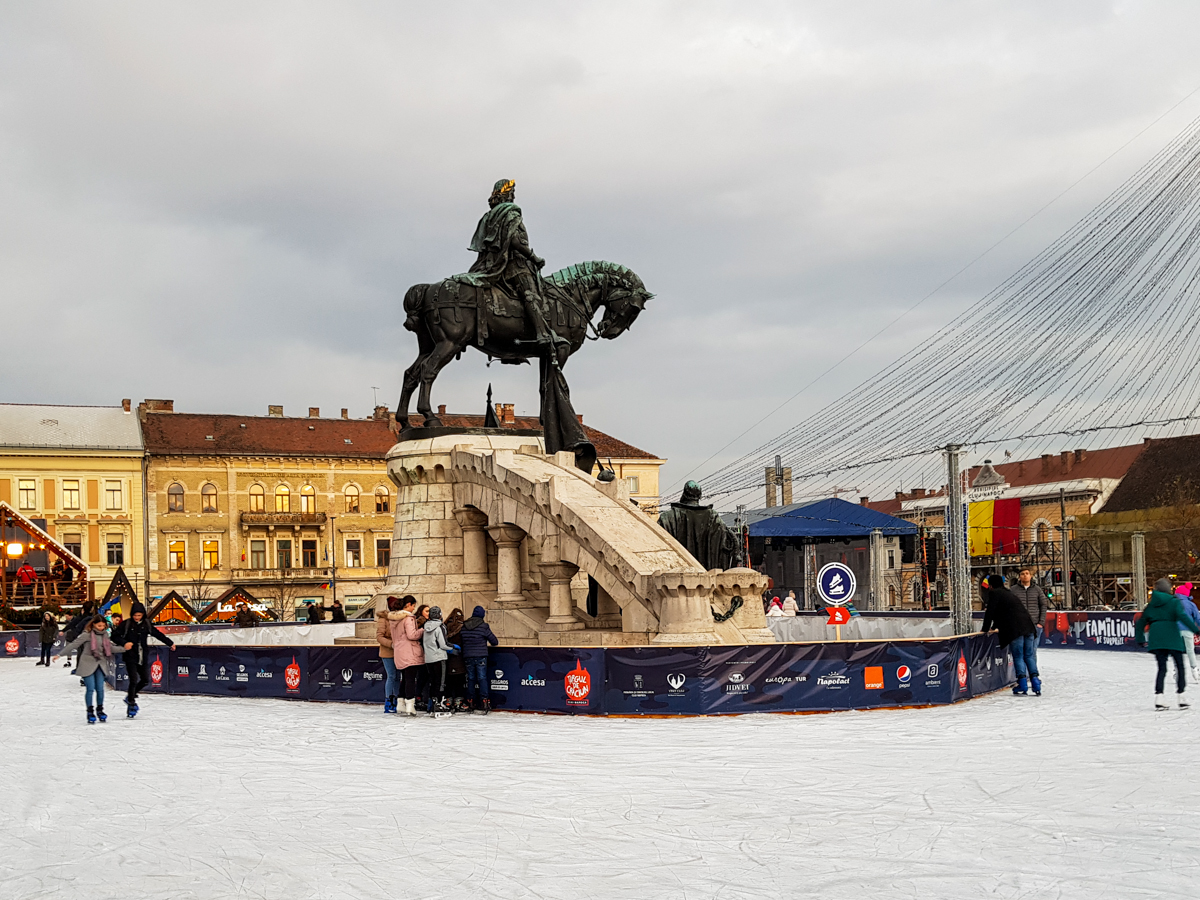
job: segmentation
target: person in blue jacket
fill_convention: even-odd
[[[1200,627],[1200,609],[1191,597],[1193,586],[1192,582],[1186,582],[1176,588],[1176,593],[1179,597],[1186,616],[1196,625]],[[1194,636],[1182,622],[1180,626],[1181,636],[1184,641],[1184,648],[1192,674],[1194,680],[1200,681],[1200,668],[1198,668],[1194,645]]]
[[[498,645],[498,640],[485,620],[485,609],[481,606],[476,606],[471,617],[464,622],[459,636],[459,640],[467,676],[466,696],[469,703],[486,715],[490,709],[488,671],[488,645]]]

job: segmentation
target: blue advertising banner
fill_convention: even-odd
[[[170,693],[184,693],[304,699],[308,699],[308,647],[233,647],[181,645],[170,656]]]
[[[493,708],[566,713],[600,714],[604,713],[605,651],[601,648],[574,648],[520,647],[490,651],[489,662],[491,680],[489,686]]]
[[[35,655],[40,652],[40,646],[37,642],[37,636],[36,632],[14,631],[0,631],[0,655],[6,658],[22,657],[26,655],[27,634],[32,636],[32,647],[31,654]]]
[[[701,656],[707,652],[705,647],[658,647],[638,646],[609,649],[605,655],[606,681],[604,695],[604,712],[610,714],[643,715],[698,714],[701,710]]]
[[[997,690],[1015,681],[1015,669],[1008,647],[1000,648],[997,634],[986,634],[964,641],[967,645],[970,695],[975,696]]]
[[[1136,643],[1136,624],[1141,612],[1127,611],[1104,611],[1082,612],[1048,612],[1040,646],[1108,650],[1140,650]]]
[[[322,701],[365,702],[383,703],[384,697],[384,685],[386,673],[379,657],[378,647],[348,646],[344,647],[312,647],[308,649],[308,662],[307,675],[308,687],[306,699]]]

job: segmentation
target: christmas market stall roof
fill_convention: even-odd
[[[829,498],[811,503],[747,511],[750,537],[867,538],[877,528],[886,536],[917,534],[916,524],[837,498]],[[724,519],[732,525],[732,516],[726,515]]]

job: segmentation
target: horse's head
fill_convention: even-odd
[[[609,289],[604,300],[605,312],[596,330],[599,335],[606,339],[613,339],[626,331],[644,308],[647,301],[653,298],[653,294],[646,290],[637,276],[630,272],[627,276]]]

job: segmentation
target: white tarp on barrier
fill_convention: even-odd
[[[882,640],[910,638],[950,637],[953,633],[951,621],[948,617],[915,617],[909,616],[873,617],[855,617],[841,628],[841,640]],[[826,624],[827,617],[808,616],[786,617],[767,617],[768,626],[780,642],[802,642],[836,640],[836,626]]]
[[[268,625],[252,628],[218,629],[180,633],[171,635],[173,641],[178,644],[218,646],[290,645],[305,646],[334,645],[334,638],[353,637],[355,633],[355,622],[340,623],[325,623],[317,625]]]

